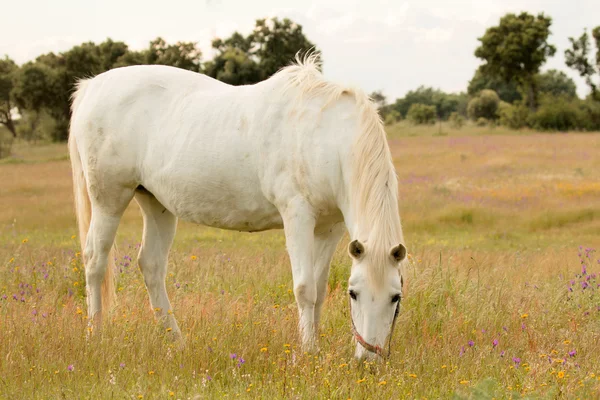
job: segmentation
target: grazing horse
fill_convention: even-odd
[[[400,265],[406,256],[398,207],[397,179],[382,123],[372,102],[363,92],[326,81],[319,70],[315,53],[283,69],[265,81],[252,85],[234,87],[197,73],[166,66],[134,66],[115,69],[79,82],[73,98],[69,146],[73,174],[75,202],[85,266],[88,314],[97,328],[114,300],[114,258],[111,253],[119,221],[133,197],[141,208],[144,224],[139,263],[155,315],[176,334],[180,334],[165,288],[168,258],[178,219],[223,229],[252,232],[283,228],[293,275],[293,285],[299,313],[299,327],[304,349],[311,350],[316,344],[316,334],[327,289],[330,261],[346,228],[351,238],[349,248],[352,264],[348,291],[357,358],[385,356],[401,300],[402,279]]]

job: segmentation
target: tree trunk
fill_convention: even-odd
[[[533,79],[535,78],[531,78],[527,83],[527,103],[529,108],[531,112],[535,112],[537,107],[536,90],[535,85]]]
[[[17,137],[17,133],[13,122],[12,119],[9,118],[6,122],[3,123],[6,127],[12,134],[15,139]]]

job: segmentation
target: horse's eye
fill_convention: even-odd
[[[357,293],[355,291],[351,290],[349,292],[349,296],[354,300],[358,299],[357,298]]]
[[[396,303],[400,300],[401,296],[400,294],[397,294],[393,296],[391,300],[392,304],[395,303]]]

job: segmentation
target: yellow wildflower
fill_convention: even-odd
[[[458,383],[465,385],[463,384],[467,384],[470,382],[467,380],[462,380]]]
[[[560,379],[564,378],[565,374],[565,372],[563,371],[559,371],[557,375],[557,378]]]
[[[191,256],[191,260],[195,261],[196,259],[197,261],[197,256],[193,255]]]
[[[522,319],[526,319],[528,316],[528,314],[526,313],[522,314],[521,317]]]
[[[409,374],[409,377],[414,378],[418,377],[417,376],[416,374]]]
[[[28,238],[24,238],[22,241],[22,243],[27,243],[28,242]]]
[[[358,384],[362,383],[366,381],[366,378],[363,378],[356,381],[357,385]]]
[[[268,348],[266,347],[262,347],[260,350],[260,352],[267,352],[268,350]]]
[[[377,384],[381,385],[385,385],[388,383],[384,380],[381,381]]]

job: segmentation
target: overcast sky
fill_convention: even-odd
[[[61,0],[0,0],[3,17],[0,23],[0,56],[6,54],[20,64],[49,51],[59,52],[85,41],[101,42],[108,37],[126,42],[133,49],[145,48],[149,41],[160,35],[168,41],[196,41],[203,50],[205,59],[211,57],[210,41],[216,37],[226,37],[236,30],[245,34],[250,33],[256,19],[271,16],[288,17],[302,25],[307,36],[323,52],[325,76],[335,81],[359,86],[369,92],[380,89],[392,100],[423,84],[449,91],[463,91],[480,62],[472,55],[478,44],[477,39],[506,12],[545,13],[553,18],[551,42],[557,47],[557,53],[542,69],[562,69],[577,82],[580,96],[589,93],[583,81],[564,65],[564,51],[568,45],[568,36],[579,36],[586,27],[590,29],[600,24],[600,0],[326,0],[320,1],[242,0],[105,0],[101,1]]]

